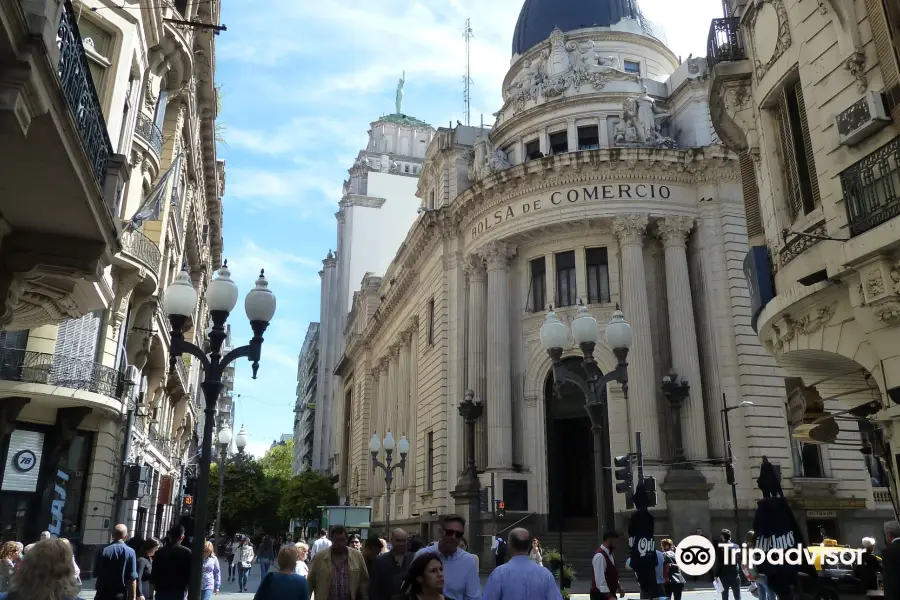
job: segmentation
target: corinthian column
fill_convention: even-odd
[[[400,440],[401,436],[406,435],[411,443],[411,452],[415,452],[414,441],[409,423],[411,411],[409,387],[410,377],[409,373],[410,355],[410,340],[412,336],[411,331],[407,330],[400,335],[400,345],[397,400],[399,409],[399,415],[397,421],[397,429],[396,440]],[[411,463],[408,457],[406,468],[397,485],[397,491],[408,489],[411,470]]]
[[[673,366],[681,378],[686,379],[690,385],[689,398],[681,410],[685,457],[692,460],[707,458],[707,441],[705,415],[701,381],[699,356],[686,249],[686,238],[694,224],[692,218],[683,216],[666,217],[658,223],[658,232],[664,247],[671,350]]]
[[[398,418],[400,401],[399,394],[399,373],[400,367],[399,363],[400,349],[399,342],[390,346],[389,351],[389,385],[387,401],[387,418],[385,432],[392,431],[395,440],[399,440],[401,426]]]
[[[621,260],[621,284],[622,308],[633,331],[633,343],[628,357],[629,405],[633,430],[642,432],[642,451],[646,457],[656,459],[660,458],[659,429],[657,407],[657,386],[654,363],[643,251],[644,236],[649,220],[647,214],[627,214],[616,217],[613,224],[614,231],[619,241]]]
[[[483,402],[486,400],[485,376],[486,362],[486,315],[485,311],[486,289],[486,273],[483,258],[476,254],[468,256],[464,269],[469,281],[468,318],[467,388],[474,391],[476,399]],[[485,419],[477,419],[475,428],[476,438],[476,463],[481,469],[487,465],[487,440]]]
[[[502,470],[511,469],[513,465],[512,430],[512,383],[510,341],[508,265],[515,252],[515,247],[505,242],[489,242],[479,253],[487,264],[487,329],[486,384],[487,392],[483,402],[486,406],[488,434],[488,468]]]

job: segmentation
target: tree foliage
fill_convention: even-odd
[[[291,479],[285,483],[279,508],[279,512],[282,518],[307,521],[319,518],[321,512],[318,507],[338,504],[338,496],[333,484],[332,478],[327,475],[311,471],[307,471]]]
[[[266,452],[259,462],[266,477],[283,481],[290,480],[292,473],[292,465],[294,444],[292,440],[282,444],[278,444]]]

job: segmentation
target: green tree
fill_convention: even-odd
[[[319,518],[321,512],[318,507],[337,504],[339,500],[331,477],[317,472],[307,471],[287,481],[282,494],[279,506],[279,514],[284,519],[297,519],[304,522]]]
[[[281,493],[281,487],[265,476],[262,464],[251,457],[241,457],[231,460],[225,470],[221,530],[225,533],[248,532],[258,529],[262,529],[270,533],[278,533],[286,525],[272,509],[278,506]],[[208,511],[211,523],[215,519],[220,491],[218,465],[214,463],[211,467]]]
[[[286,481],[290,479],[292,475],[292,470],[293,452],[294,444],[292,440],[283,444],[279,444],[268,450],[259,462],[263,470],[264,475],[268,478]]]

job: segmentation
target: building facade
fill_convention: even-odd
[[[434,131],[428,124],[401,112],[404,80],[400,80],[396,112],[382,117],[371,124],[366,148],[360,151],[343,186],[343,194],[336,217],[338,225],[336,253],[329,250],[320,272],[322,297],[319,336],[320,347],[312,464],[312,470],[330,470],[335,451],[330,424],[335,416],[335,405],[343,401],[340,390],[335,386],[334,370],[344,350],[344,338],[348,314],[352,308],[356,290],[367,275],[384,271],[393,259],[411,224],[415,221],[420,205],[416,195],[416,184],[421,171],[427,145],[431,141]]]
[[[16,114],[33,119],[22,138],[3,136],[2,155],[32,159],[18,170],[47,164],[55,171],[75,168],[88,157],[92,168],[78,186],[105,190],[103,209],[113,235],[102,258],[88,271],[75,269],[81,280],[66,288],[58,282],[65,269],[46,279],[36,270],[26,286],[13,286],[22,301],[7,303],[0,378],[0,453],[4,462],[0,508],[0,536],[29,543],[43,530],[77,541],[82,572],[90,572],[94,547],[108,542],[110,528],[122,519],[133,534],[161,536],[178,514],[180,477],[196,443],[195,424],[201,403],[198,366],[183,357],[169,357],[170,326],[161,309],[163,291],[181,270],[189,271],[201,297],[213,271],[221,265],[224,162],[216,159],[215,134],[216,102],[214,32],[174,22],[189,20],[218,25],[220,2],[179,1],[165,5],[144,1],[127,6],[102,0],[26,2],[3,2],[4,22],[16,24],[29,11],[28,25],[42,24],[51,33],[41,48],[26,49],[37,40],[18,30],[2,32],[15,39],[19,59],[35,60],[35,49],[61,74],[63,90],[41,95],[67,100],[71,90],[89,107],[77,112],[70,106],[20,105]],[[84,218],[19,195],[46,224],[58,217],[68,223],[68,235],[47,230],[48,268],[54,252],[82,258],[75,246],[66,247],[66,235],[80,236]],[[52,123],[80,132],[76,161],[66,154],[71,148],[50,136]],[[63,197],[70,208],[90,204],[41,188],[54,178],[31,176],[35,198]],[[203,338],[208,322],[202,299],[185,337],[196,342]],[[22,145],[45,143],[41,161]],[[83,79],[66,81],[68,68]],[[44,296],[27,291],[39,285]],[[4,185],[18,181],[4,176]]]
[[[765,0],[757,3],[727,2],[729,15],[712,23],[708,47],[712,62],[710,97],[714,126],[724,144],[741,157],[750,250],[745,262],[753,291],[752,324],[763,347],[790,377],[788,410],[794,439],[806,448],[816,447],[823,463],[815,485],[827,488],[827,503],[840,505],[844,459],[839,445],[861,447],[875,489],[874,497],[861,489],[857,495],[870,507],[896,507],[896,448],[900,433],[900,321],[900,270],[897,249],[900,197],[900,12],[897,2],[831,0],[809,3],[786,0]]]
[[[294,457],[292,463],[292,472],[295,476],[312,468],[312,463],[314,432],[319,364],[319,323],[314,322],[309,325],[299,357],[298,363],[297,388],[297,397],[294,411],[295,415],[294,426]]]
[[[464,427],[456,408],[470,389],[486,406],[476,428],[476,459],[482,485],[494,484],[495,499],[504,499],[510,523],[526,517],[536,532],[563,531],[566,547],[592,552],[597,515],[622,530],[625,498],[612,492],[613,457],[636,451],[635,432],[641,432],[646,474],[661,482],[655,532],[678,539],[698,529],[736,528],[735,511],[746,527],[760,497],[754,478],[764,455],[778,466],[793,501],[809,509],[807,527],[856,538],[881,526],[882,512],[856,510],[879,506],[861,453],[839,446],[814,454],[818,447],[791,443],[786,408],[786,376],[751,329],[750,293],[742,271],[749,244],[739,157],[723,146],[710,121],[710,72],[706,58],[679,59],[666,47],[663,32],[643,17],[636,3],[616,0],[582,3],[527,0],[514,34],[513,61],[503,84],[504,102],[491,129],[459,127],[438,130],[426,153],[417,192],[424,208],[385,273],[366,276],[350,310],[343,355],[335,370],[339,392],[331,427],[340,493],[355,505],[373,505],[375,522],[385,521],[385,479],[372,471],[368,441],[373,432],[408,436],[412,445],[405,474],[393,480],[391,520],[427,534],[438,514],[464,511],[452,494],[464,468]],[[602,447],[602,507],[595,498],[592,434],[582,391],[565,383],[556,396],[549,357],[541,347],[538,334],[550,308],[568,323],[582,304],[604,327],[618,303],[633,329],[627,399],[618,384],[607,387],[609,447]],[[673,373],[691,389],[681,416],[684,459],[675,464],[673,412],[663,392],[663,381]],[[726,475],[727,440],[735,456],[737,508],[733,507]],[[617,365],[611,349],[600,342],[594,355],[604,373]],[[562,358],[575,372],[582,367],[579,348],[565,348]],[[842,436],[860,441],[860,431],[841,423]],[[747,400],[753,406],[725,412]]]

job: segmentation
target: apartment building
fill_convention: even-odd
[[[299,357],[298,363],[297,386],[297,397],[294,411],[295,415],[294,426],[294,458],[292,462],[292,474],[297,475],[312,468],[313,445],[319,363],[319,323],[314,322],[309,325]]]
[[[900,156],[900,5],[890,0],[726,0],[726,17],[712,21],[709,35],[710,101],[713,127],[724,144],[740,156],[749,249],[744,260],[752,307],[751,330],[786,377],[787,411],[794,441],[803,455],[791,486],[810,519],[831,520],[835,515],[868,512],[886,519],[896,508],[897,445],[900,441],[900,326]],[[872,489],[847,479],[849,465],[861,462]]]
[[[5,308],[0,338],[0,455],[4,462],[0,484],[0,538],[32,542],[43,529],[79,541],[81,570],[90,571],[94,548],[107,542],[110,526],[123,519],[134,534],[160,536],[177,515],[181,473],[196,453],[196,424],[202,403],[197,363],[169,355],[170,326],[161,309],[162,292],[182,269],[188,271],[202,299],[185,338],[200,343],[208,324],[203,291],[222,260],[221,199],[224,192],[224,163],[216,158],[215,31],[184,22],[218,25],[220,1],[178,0],[168,3],[145,0],[125,4],[104,0],[14,0],[2,3],[0,88],[11,91],[0,104],[0,152],[5,158],[0,174],[0,210],[7,221],[0,247]]]

